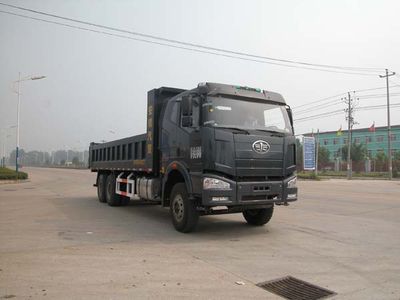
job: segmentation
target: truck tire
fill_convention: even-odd
[[[196,209],[194,201],[190,200],[187,192],[185,183],[178,183],[173,186],[171,193],[170,200],[170,211],[172,219],[172,222],[176,230],[183,233],[187,233],[194,230],[198,222],[199,215]]]
[[[107,201],[106,198],[106,186],[107,174],[99,174],[97,180],[97,190],[98,198],[99,202],[105,203]]]
[[[272,217],[274,208],[274,206],[269,207],[271,208],[266,208],[250,210],[243,211],[243,215],[248,224],[255,226],[260,226],[264,225],[269,222]]]
[[[121,204],[121,196],[115,193],[115,182],[116,184],[115,176],[114,174],[110,174],[107,176],[106,185],[106,202],[111,206],[120,206]]]

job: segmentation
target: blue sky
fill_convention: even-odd
[[[51,150],[66,148],[81,150],[92,141],[108,140],[143,133],[145,129],[147,91],[155,87],[168,86],[193,89],[199,82],[208,81],[251,86],[281,93],[292,107],[344,92],[385,86],[385,82],[377,76],[359,76],[295,69],[192,52],[117,38],[0,14],[0,128],[16,123],[16,96],[12,91],[12,82],[18,78],[18,71],[25,75],[47,75],[45,80],[24,82],[22,86],[21,119],[21,147],[26,149]],[[145,1],[1,1],[3,2],[97,23],[199,44],[279,58],[334,65],[387,68],[400,73],[400,20],[398,16],[400,2],[396,1]],[[296,123],[296,134],[315,130],[335,130],[346,125],[344,114]],[[386,125],[386,110],[356,112],[357,128],[370,126],[374,120],[377,127]],[[344,103],[333,106],[294,116],[299,118],[323,112],[345,108]],[[373,99],[359,99],[359,106],[386,104],[386,99],[381,97]],[[400,109],[392,109],[392,124],[400,124]],[[400,103],[400,86],[393,87],[393,103]],[[393,76],[391,85],[400,85],[400,77]],[[10,129],[10,150],[14,142],[14,131]],[[383,89],[363,94],[383,94]],[[0,7],[0,9],[20,13],[15,9]]]

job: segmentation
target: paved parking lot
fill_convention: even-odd
[[[75,170],[27,168],[31,178],[30,182],[18,184],[0,184],[0,297],[65,299],[183,298],[216,299],[282,299],[254,285],[260,282],[290,275],[337,292],[336,299],[400,299],[400,181],[362,181],[330,180],[318,182],[306,181],[300,182],[300,200],[287,207],[277,207],[272,221],[265,227],[254,228],[247,225],[241,215],[209,216],[201,218],[197,232],[184,235],[175,231],[171,224],[168,210],[158,206],[132,201],[128,207],[110,207],[97,201],[94,183],[95,175],[86,170]]]

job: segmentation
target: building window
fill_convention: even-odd
[[[126,160],[126,145],[122,145],[122,160]]]
[[[120,160],[120,152],[121,148],[119,144],[117,147],[116,154],[116,160]]]
[[[141,146],[141,158],[144,159],[146,154],[145,152],[146,150],[146,141],[142,141]]]
[[[128,146],[128,160],[131,160],[132,158],[132,143],[129,143]]]
[[[354,142],[355,144],[359,144],[360,143],[360,139],[361,138],[358,137],[354,138]]]
[[[324,145],[328,145],[329,144],[329,140],[328,139],[324,139],[323,142]]]
[[[344,144],[347,144],[348,139],[346,138],[344,138],[343,141]]]
[[[372,137],[368,136],[365,138],[365,141],[367,144],[372,142]]]
[[[138,159],[139,157],[139,142],[135,142],[134,147],[134,159]]]
[[[335,144],[335,145],[340,143],[340,139],[338,138],[334,138],[333,140],[333,144]]]
[[[395,141],[396,139],[396,135],[395,134],[391,134],[391,141]]]
[[[382,135],[380,135],[376,137],[376,141],[379,142],[383,142],[384,138],[384,136]]]

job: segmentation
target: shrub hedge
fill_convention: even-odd
[[[16,180],[17,178],[17,172],[14,170],[9,169],[0,167],[0,180]],[[18,179],[26,179],[28,178],[28,174],[24,172],[20,172],[19,170],[18,175]]]

